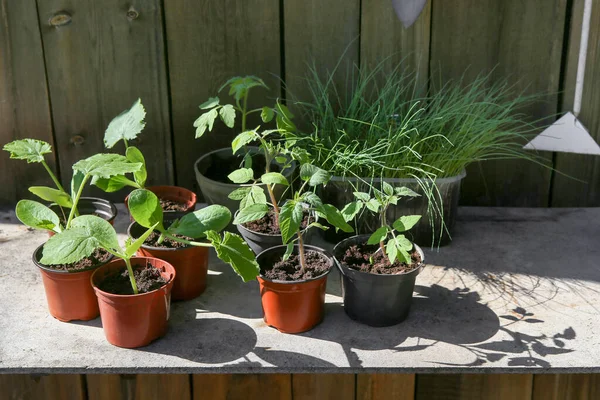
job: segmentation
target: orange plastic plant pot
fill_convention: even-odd
[[[182,187],[174,186],[153,186],[145,188],[154,193],[157,197],[183,204],[185,208],[183,211],[171,211],[169,212],[187,213],[194,212],[197,201],[197,197],[195,193]],[[128,209],[128,201],[129,195],[125,199],[125,205]]]
[[[99,313],[98,303],[92,287],[90,284],[90,278],[96,269],[109,262],[109,261],[79,272],[71,272],[51,269],[43,265],[39,261],[42,256],[43,244],[35,250],[33,257],[33,262],[40,270],[45,291],[49,311],[52,316],[57,319],[64,322],[75,320],[80,320],[87,321],[98,317]]]
[[[172,265],[163,260],[145,257],[132,257],[131,262],[132,266],[148,262],[153,266],[161,271],[161,275],[169,281],[160,288],[150,292],[136,295],[120,295],[104,292],[98,288],[98,284],[111,275],[122,272],[126,267],[125,260],[117,259],[97,269],[91,277],[92,284],[97,296],[103,328],[108,342],[116,346],[127,348],[135,348],[145,346],[164,335],[167,331],[168,321],[170,311],[171,293],[176,273]]]

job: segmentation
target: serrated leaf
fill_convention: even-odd
[[[89,236],[95,238],[100,246],[106,249],[117,250],[120,248],[116,232],[113,226],[107,221],[95,215],[82,215],[72,220],[71,228],[82,228],[87,229]]]
[[[125,252],[126,258],[131,258],[144,243],[147,238],[152,234],[159,224],[157,223],[146,230],[140,237],[133,241],[129,237],[126,243]]]
[[[280,229],[283,243],[286,244],[298,233],[303,219],[304,213],[303,214],[304,208],[302,203],[294,201],[288,201],[280,208],[279,221]]]
[[[195,138],[200,138],[205,132],[208,128],[208,131],[212,131],[215,119],[218,117],[218,113],[217,109],[211,109],[211,110],[200,115],[200,117],[194,122],[193,126],[196,127],[196,131]]]
[[[191,213],[189,213],[180,219],[178,225],[171,225],[168,230],[171,234],[177,234],[194,238],[199,238],[204,237],[207,231],[214,231],[218,232],[224,229],[228,225],[231,220],[231,213],[229,209],[220,205],[211,205]]]
[[[99,247],[99,243],[94,237],[89,235],[89,230],[83,227],[72,227],[53,236],[44,244],[43,251],[43,255],[40,261],[43,265],[66,264],[73,263],[91,255],[96,248]]]
[[[348,233],[353,232],[353,228],[347,223],[341,213],[337,208],[332,205],[328,204],[323,204],[319,209],[329,223],[337,229],[341,229],[343,231]]]
[[[267,199],[264,190],[259,186],[252,186],[250,191],[246,197],[241,200],[239,208],[242,209],[249,206],[253,204],[267,204]]]
[[[270,122],[273,119],[274,115],[274,111],[272,108],[268,107],[264,106],[266,107],[263,107],[261,113],[261,117],[262,121],[266,123]]]
[[[135,163],[140,163],[141,165],[139,171],[134,172],[134,178],[136,183],[142,188],[145,186],[147,178],[146,162],[144,157],[140,150],[133,146],[127,147],[126,157],[130,162]]]
[[[419,194],[410,189],[406,187],[396,187],[395,190],[395,194],[399,196],[417,197],[421,196]]]
[[[94,178],[91,183],[99,188],[105,192],[110,193],[120,190],[126,186],[130,186],[132,187],[139,188],[140,185],[122,175],[117,175],[108,179],[104,178]]]
[[[388,226],[385,226],[378,228],[369,238],[366,244],[373,245],[377,244],[386,239],[388,232]]]
[[[209,231],[206,236],[211,242],[217,254],[218,258],[230,265],[234,271],[241,277],[244,282],[254,279],[258,276],[260,269],[255,257],[255,255],[241,237],[229,232],[225,232],[223,238],[215,232]]]
[[[247,95],[249,89],[259,86],[268,89],[268,87],[263,80],[257,77],[253,76],[245,76],[243,77],[234,77],[229,79],[219,90],[219,92],[228,85],[230,89],[228,95],[233,95],[236,100],[240,100]]]
[[[325,184],[330,180],[330,175],[327,171],[315,166],[311,164],[302,164],[300,171],[300,175],[302,180],[307,181],[310,186],[316,186],[321,184]]]
[[[137,189],[130,193],[128,201],[128,207],[131,215],[136,222],[142,226],[147,228],[156,225],[161,232],[164,231],[163,220],[163,212],[161,207],[159,198],[154,193],[144,189]]]
[[[394,189],[390,184],[386,182],[382,182],[382,190],[386,195],[391,196],[394,194]]]
[[[394,229],[399,232],[404,232],[410,230],[413,226],[417,224],[421,218],[421,215],[411,215],[407,216],[403,216],[396,220],[393,224]]]
[[[233,106],[229,104],[227,104],[222,107],[219,111],[219,116],[220,114],[221,119],[227,127],[232,128],[233,128],[235,124],[236,112]]]
[[[246,183],[253,179],[254,175],[253,170],[250,168],[241,168],[239,169],[234,171],[228,175],[228,177],[231,181],[235,183],[240,184]]]
[[[380,207],[381,207],[381,203],[377,199],[373,198],[371,199],[365,203],[365,206],[371,211],[375,213],[377,213],[378,212]]]
[[[123,112],[112,120],[109,124],[105,132],[104,139],[105,148],[112,148],[115,144],[121,140],[131,140],[135,139],[145,126],[145,120],[146,112],[139,98],[131,107],[131,108]]]
[[[271,185],[278,184],[286,186],[289,186],[289,183],[287,179],[281,173],[275,172],[268,172],[270,173],[266,173],[261,176],[261,182],[267,184]]]
[[[285,261],[290,257],[293,251],[294,247],[295,246],[293,242],[287,244],[285,253],[284,254],[282,257],[282,260]]]
[[[73,165],[73,170],[81,172],[85,175],[96,176],[100,178],[109,178],[115,175],[122,175],[139,171],[141,167],[141,163],[132,163],[124,156],[117,154],[97,154],[80,161]]]
[[[208,109],[213,108],[218,105],[219,105],[219,101],[220,101],[218,97],[210,97],[206,102],[202,103],[199,107],[201,109]]]
[[[72,204],[71,197],[66,193],[60,190],[48,187],[40,186],[34,186],[29,188],[29,191],[37,196],[42,199],[50,202],[55,203],[62,207],[71,208]]]
[[[20,200],[16,206],[16,217],[25,225],[37,229],[48,230],[52,230],[56,232],[60,232],[60,221],[58,215],[55,213],[48,207],[38,202],[30,200]]]
[[[362,192],[353,192],[355,198],[364,202],[368,202],[370,200],[370,196],[368,193]]]
[[[233,139],[232,144],[232,148],[234,155],[240,149],[249,143],[253,142],[253,141],[258,139],[257,131],[253,130],[249,130],[239,134]]]
[[[28,163],[41,163],[44,159],[44,154],[48,154],[52,152],[52,149],[50,144],[44,141],[33,139],[22,139],[5,144],[2,150],[9,151],[11,159],[16,159],[27,160]]]
[[[322,206],[322,200],[313,192],[306,192],[301,196],[301,200],[306,203],[315,208],[318,208]]]
[[[253,204],[241,209],[240,209],[233,222],[236,225],[261,219],[268,213],[269,207],[265,204]]]
[[[250,188],[252,187],[243,187],[236,189],[229,194],[228,197],[229,199],[236,200],[240,201],[241,200],[249,194],[252,189]]]
[[[345,221],[348,222],[354,219],[356,215],[360,212],[362,208],[364,203],[355,201],[347,204],[341,211],[342,216],[343,216]]]

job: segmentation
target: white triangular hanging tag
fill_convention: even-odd
[[[586,154],[600,155],[600,147],[573,113],[569,112],[562,117],[547,128],[526,145],[525,144],[524,149]]]
[[[404,27],[407,28],[411,26],[417,19],[421,13],[425,6],[427,0],[392,0],[393,7],[398,17],[401,21]]]

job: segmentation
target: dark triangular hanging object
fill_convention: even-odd
[[[392,3],[397,16],[401,21],[404,27],[407,28],[411,26],[417,19],[426,4],[427,0],[392,0]]]

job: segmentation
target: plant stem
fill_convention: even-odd
[[[45,168],[56,186],[61,191],[66,193],[64,189],[61,185],[54,173],[52,171],[44,160],[41,161],[42,164]]]
[[[206,243],[193,241],[189,241],[185,239],[175,237],[165,232],[162,232],[162,235],[172,240],[185,244],[198,247],[213,247],[211,243]]]
[[[81,183],[77,193],[75,199],[73,199],[73,204],[66,224],[65,229],[68,229],[75,213],[76,213],[77,205],[79,201],[81,196],[87,180],[89,179],[89,175],[85,175]]]
[[[277,204],[277,200],[273,191],[274,185],[273,186],[266,184],[267,189],[273,208],[275,216],[275,223],[278,228],[279,225],[279,209]],[[263,146],[265,155],[265,160],[266,164],[265,168],[265,172],[268,173],[270,172],[270,165],[271,159],[264,138],[261,138],[261,142],[263,142]]]
[[[299,231],[297,234],[298,238],[298,244],[299,256],[300,260],[301,272],[304,273],[306,268],[306,262],[304,246],[302,235]]]
[[[139,294],[138,289],[136,284],[133,270],[129,258],[124,258],[127,268],[129,277],[134,294]]]
[[[129,149],[128,148],[128,143],[126,139],[123,139],[124,144],[125,146],[125,150]]]
[[[243,103],[242,120],[242,132],[244,132],[246,131],[246,127],[247,109],[247,102],[249,89],[248,91],[244,97]]]

